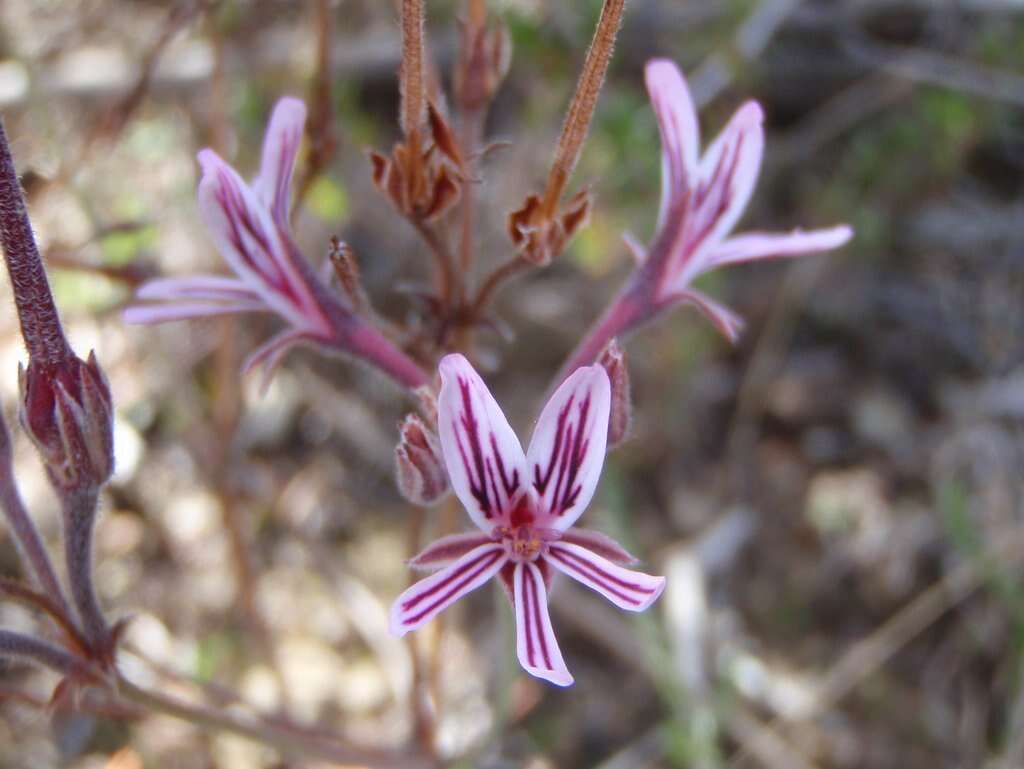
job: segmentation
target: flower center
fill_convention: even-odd
[[[517,562],[534,561],[547,550],[548,543],[560,538],[560,533],[553,529],[529,526],[500,526],[494,528],[492,535],[494,539],[502,542],[512,561]]]

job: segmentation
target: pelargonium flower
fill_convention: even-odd
[[[294,98],[282,98],[275,107],[264,140],[260,171],[250,185],[212,149],[203,149],[197,156],[203,173],[198,190],[199,211],[217,247],[236,277],[205,275],[155,279],[139,287],[135,298],[156,303],[131,305],[124,313],[126,322],[147,324],[241,312],[273,312],[288,322],[289,327],[252,354],[244,366],[248,369],[265,362],[271,370],[291,345],[302,342],[332,343],[336,335],[321,285],[295,244],[289,223],[291,179],[306,117],[306,105]]]
[[[454,602],[497,575],[515,608],[517,656],[522,666],[533,675],[564,687],[573,682],[559,649],[548,614],[547,593],[556,571],[569,575],[625,610],[642,612],[662,593],[666,579],[623,568],[636,560],[616,542],[601,534],[573,526],[594,495],[605,456],[610,404],[610,380],[600,364],[578,369],[563,382],[543,409],[526,453],[482,379],[462,355],[450,354],[440,362],[441,389],[438,401],[438,426],[442,452],[452,487],[480,531],[437,539],[410,562],[413,567],[440,570],[413,585],[399,596],[391,610],[391,631],[400,636],[425,624]]]
[[[753,232],[729,236],[750,199],[760,170],[764,146],[763,111],[754,100],[743,104],[703,155],[699,156],[700,136],[696,110],[681,71],[671,60],[655,59],[646,64],[646,84],[657,117],[662,145],[662,195],[656,232],[648,251],[627,236],[628,244],[641,265],[641,271],[653,284],[653,303],[659,307],[688,302],[702,310],[729,339],[735,341],[743,322],[730,310],[692,287],[693,280],[703,274],[723,266],[768,258],[793,256],[836,248],[849,241],[853,231],[846,225],[806,232],[798,230],[785,234]]]

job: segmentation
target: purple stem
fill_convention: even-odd
[[[67,617],[71,617],[65,597],[49,555],[35,525],[27,512],[17,487],[14,476],[11,440],[5,420],[0,413],[0,504],[27,564],[42,590],[48,595]]]
[[[411,391],[430,383],[430,379],[420,366],[391,342],[378,330],[372,326],[360,321],[346,334],[343,347],[352,354],[368,362]]]
[[[99,649],[107,648],[110,638],[110,631],[94,590],[93,577],[93,532],[99,491],[91,486],[80,491],[73,491],[62,494],[65,553],[71,595],[87,638]]]
[[[326,313],[335,331],[334,345],[341,351],[360,358],[381,371],[403,386],[411,390],[430,383],[430,377],[419,365],[390,341],[377,329],[358,316],[345,300],[323,283],[292,239],[285,226],[278,224],[287,248],[291,251],[293,262],[299,270],[322,308]]]
[[[6,630],[0,630],[0,658],[11,657],[35,662],[65,675],[75,674],[89,676],[95,672],[83,661],[51,643],[29,636]]]
[[[0,120],[0,239],[12,284],[23,337],[29,353],[30,359],[49,364],[59,363],[73,354],[65,338],[50,288],[36,244],[2,120]]]
[[[552,385],[552,390],[556,387],[578,368],[592,364],[597,360],[607,344],[614,338],[623,336],[654,317],[659,309],[649,298],[642,272],[636,272],[614,299],[588,332],[561,368]]]

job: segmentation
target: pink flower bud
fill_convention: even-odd
[[[20,422],[40,452],[52,483],[59,491],[68,492],[98,489],[110,476],[113,470],[112,400],[108,382],[94,355],[90,354],[87,362],[72,355],[54,363],[30,359],[27,369],[19,369],[19,383],[21,395]]]
[[[624,352],[614,337],[603,350],[598,362],[606,371],[611,385],[611,403],[608,430],[608,447],[613,448],[625,440],[630,430],[632,422],[632,410],[630,381]]]
[[[414,504],[425,506],[432,505],[448,492],[449,486],[447,472],[443,461],[437,436],[430,430],[418,416],[409,413],[400,425],[400,440],[395,450],[397,483],[402,496]]]

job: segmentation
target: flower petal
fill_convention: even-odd
[[[707,270],[707,256],[733,228],[747,205],[759,173],[763,153],[764,139],[762,124],[764,114],[757,102],[746,102],[735,114],[701,159],[697,181],[691,183],[691,199],[685,221],[673,245],[670,265],[668,271],[670,287],[677,291],[685,288],[698,275]]]
[[[551,545],[544,557],[554,567],[599,593],[620,608],[631,611],[641,611],[647,608],[659,597],[665,586],[665,578],[623,568],[592,551],[578,545],[560,542]]]
[[[409,566],[415,569],[433,569],[447,566],[474,549],[492,541],[488,535],[478,532],[471,532],[442,537],[429,544],[426,548],[408,562]]]
[[[508,560],[503,547],[500,543],[490,543],[473,549],[446,568],[414,584],[400,595],[391,608],[390,617],[390,629],[393,634],[400,637],[426,623],[447,607],[491,578]]]
[[[287,229],[290,210],[290,186],[296,158],[303,134],[307,111],[302,100],[286,96],[278,101],[272,114],[264,139],[260,172],[253,182],[253,190],[265,207],[270,210],[281,227]]]
[[[668,301],[692,305],[705,314],[717,329],[732,343],[736,343],[745,325],[743,319],[729,308],[703,293],[693,289],[687,289],[670,296]]]
[[[666,59],[655,59],[646,64],[645,75],[646,85],[658,122],[662,148],[662,192],[658,223],[659,229],[672,202],[685,194],[692,180],[696,178],[700,137],[696,111],[683,75],[675,63]]]
[[[849,226],[840,225],[831,228],[808,231],[795,230],[789,233],[771,233],[749,232],[727,239],[710,253],[708,259],[708,269],[734,264],[769,258],[797,256],[810,253],[830,250],[844,245],[853,236],[853,231]]]
[[[258,294],[237,278],[209,275],[150,279],[136,290],[136,298],[144,300],[171,301],[186,299],[194,299],[231,302],[241,300],[261,301]]]
[[[489,533],[496,525],[508,525],[513,505],[525,487],[526,463],[521,446],[500,408],[482,380],[464,356],[452,353],[441,360],[439,367],[442,385],[438,400],[438,423],[441,446],[452,487],[477,526]]]
[[[582,528],[573,527],[565,531],[561,536],[560,542],[581,546],[615,563],[622,565],[631,565],[637,563],[637,559],[612,538],[599,532]]]
[[[274,374],[283,361],[284,357],[294,346],[314,340],[306,331],[286,330],[274,336],[250,354],[243,363],[241,372],[243,376],[258,368],[262,367],[259,384],[259,391],[261,395],[265,393]]]
[[[566,667],[551,626],[543,577],[539,568],[534,563],[521,562],[516,565],[513,577],[516,630],[517,655],[521,665],[529,673],[559,686],[567,686],[573,683],[573,678]]]
[[[270,307],[293,325],[323,335],[330,335],[330,326],[314,297],[301,268],[293,260],[300,255],[286,240],[289,236],[287,230],[276,227],[269,211],[233,169],[210,149],[200,151],[198,158],[203,170],[198,192],[200,213],[218,249],[241,280],[257,292]]]
[[[598,482],[605,457],[610,406],[610,386],[607,374],[599,364],[578,369],[566,379],[547,403],[538,420],[527,454],[531,482],[539,500],[539,525],[565,530],[577,520],[591,500]]]
[[[152,325],[167,322],[229,314],[259,311],[266,311],[270,309],[261,301],[252,302],[220,303],[203,302],[144,305],[134,305],[126,308],[121,315],[125,323],[132,324]]]

